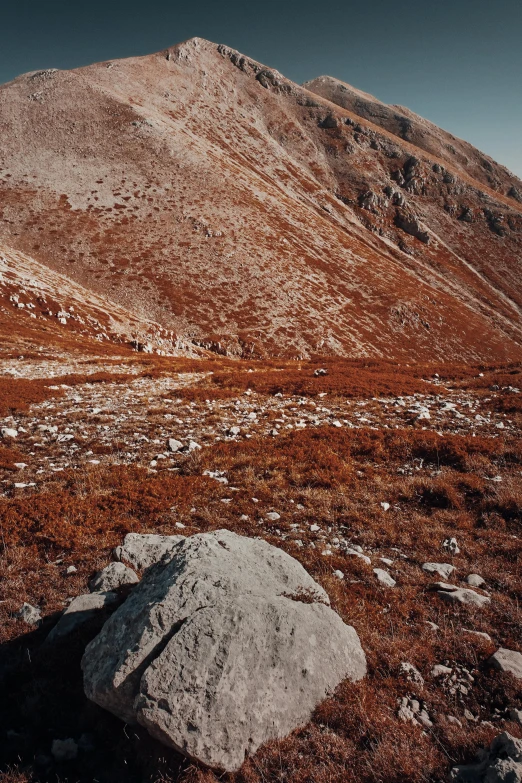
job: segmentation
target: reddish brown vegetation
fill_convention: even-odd
[[[52,738],[90,734],[98,750],[59,771],[62,780],[141,781],[264,783],[285,780],[297,783],[419,783],[443,780],[451,763],[470,757],[478,746],[489,741],[498,729],[467,722],[464,729],[446,723],[442,716],[461,709],[429,677],[430,666],[441,661],[457,662],[473,671],[475,682],[464,704],[472,713],[489,718],[494,707],[504,710],[521,693],[507,675],[504,680],[483,665],[494,645],[460,633],[460,625],[491,633],[496,644],[519,645],[521,585],[517,564],[522,553],[520,541],[511,535],[518,525],[506,504],[509,493],[519,509],[522,498],[520,442],[445,435],[419,430],[324,430],[295,432],[277,439],[223,443],[180,461],[181,474],[150,475],[142,468],[92,469],[58,476],[39,493],[0,499],[3,548],[1,567],[4,573],[3,638],[11,673],[7,693],[8,727],[23,732],[29,756],[16,739],[1,755],[13,765],[17,751],[24,761],[5,780],[48,780],[45,764],[30,769],[33,753],[47,753]],[[311,723],[282,742],[269,743],[235,775],[221,777],[196,767],[154,743],[139,727],[128,728],[83,699],[78,663],[89,629],[58,649],[44,653],[38,648],[65,596],[83,591],[90,573],[108,561],[111,549],[128,530],[177,533],[176,521],[183,522],[187,534],[225,527],[246,535],[261,535],[296,556],[327,589],[335,609],[357,629],[369,659],[369,676],[357,686],[346,684],[319,708]],[[435,556],[446,536],[455,534],[464,553],[457,563],[462,574],[479,568],[494,591],[494,607],[483,612],[446,607],[425,589],[428,582],[419,565]],[[400,562],[399,587],[384,594],[367,566],[338,552],[328,558],[307,546],[311,522],[363,546],[366,551],[395,557],[392,547],[411,554]],[[425,700],[431,713],[441,715],[427,734],[396,719],[396,699],[410,692]],[[41,631],[20,637],[20,624],[9,615],[24,598],[39,603],[48,619]],[[229,506],[219,502],[230,490],[201,475],[204,468],[226,470],[231,483],[241,488]],[[403,681],[398,670],[403,659],[415,664],[427,678],[424,689]],[[422,460],[424,468],[410,477],[397,474],[397,467]],[[257,522],[270,507],[283,512],[275,524]],[[504,489],[487,481],[485,476],[502,470]],[[80,570],[64,584],[64,568],[72,561]],[[382,499],[400,506],[384,514],[379,504]],[[348,574],[344,583],[332,576],[336,567]],[[441,627],[436,634],[424,622],[429,619]],[[301,530],[295,534],[289,524],[298,522]],[[275,528],[288,536],[282,541]]]
[[[434,387],[424,382],[417,374],[419,369],[411,370],[402,364],[361,360],[324,359],[320,362],[303,362],[288,364],[278,372],[260,369],[256,372],[248,372],[241,367],[234,373],[216,373],[211,380],[218,386],[239,391],[251,389],[264,394],[282,393],[305,396],[315,396],[321,393],[338,394],[349,397],[359,397],[397,395],[409,395],[417,393],[431,393]],[[326,369],[327,375],[314,376],[314,371]]]

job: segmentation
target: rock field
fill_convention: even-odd
[[[342,621],[355,629],[368,663],[368,673],[358,682],[345,681],[312,713],[314,704],[275,733],[261,729],[248,748],[262,747],[226,780],[280,780],[281,753],[294,781],[323,780],[325,762],[330,780],[384,781],[461,780],[476,751],[502,732],[521,737],[520,513],[522,492],[522,455],[520,451],[520,366],[406,366],[334,360],[271,364],[220,359],[145,358],[138,354],[72,356],[47,347],[46,359],[11,353],[1,360],[2,439],[0,445],[2,549],[1,557],[3,644],[0,649],[10,716],[0,724],[0,755],[11,769],[9,780],[47,780],[51,775],[80,780],[215,780],[208,767],[238,768],[244,751],[220,750],[220,738],[195,717],[193,730],[182,740],[172,705],[168,740],[151,712],[130,727],[84,699],[80,669],[81,655],[112,612],[115,619],[144,583],[142,573],[164,553],[168,560],[187,537],[221,529],[268,542],[298,560],[325,593]],[[12,381],[28,384],[26,398],[16,398]],[[228,738],[244,736],[230,724]]]

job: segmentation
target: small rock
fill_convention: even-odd
[[[70,761],[76,759],[78,754],[78,744],[71,738],[63,740],[57,739],[53,741],[51,751],[53,757],[56,762]]]
[[[17,438],[18,434],[18,433],[17,429],[4,427],[5,428],[0,429],[0,434],[2,438],[7,439],[12,439]]]
[[[237,436],[240,434],[241,430],[239,426],[233,426],[228,430],[228,434],[233,437]]]
[[[343,572],[339,570],[335,570],[334,573],[334,574],[339,580],[343,580],[344,578],[344,574]]]
[[[137,584],[139,581],[137,574],[121,562],[114,562],[109,565],[97,573],[89,582],[89,588],[92,593],[97,592],[108,592],[113,591],[122,586]]]
[[[460,549],[457,542],[456,538],[452,537],[444,540],[442,547],[451,553],[451,554],[455,555],[460,553]]]
[[[522,725],[522,709],[510,708],[508,712],[509,719]]]
[[[381,502],[380,505],[385,512],[389,510],[390,506],[391,505],[387,502]]]
[[[374,568],[373,571],[378,581],[382,584],[388,587],[396,587],[396,582],[387,571],[379,568]]]
[[[25,622],[29,625],[35,625],[39,623],[41,619],[41,614],[39,609],[27,603],[24,603],[21,608],[16,614],[15,616]]]
[[[269,512],[266,514],[266,518],[270,521],[276,521],[280,519],[280,515],[276,512]]]
[[[481,608],[490,603],[490,598],[479,594],[470,589],[457,587],[457,586],[441,582],[430,585],[430,590],[436,590],[440,598],[446,602],[451,603],[459,603],[476,606]]]
[[[321,368],[315,370],[314,375],[316,377],[326,376],[328,372],[327,369]]]
[[[473,587],[481,588],[485,584],[485,580],[478,574],[472,573],[467,576],[465,580],[467,583]]]
[[[183,443],[176,439],[172,438],[171,437],[168,441],[168,447],[171,452],[177,452],[181,449],[183,448]]]
[[[73,565],[71,565],[67,567],[66,572],[67,575],[71,575],[77,573],[77,568]]]
[[[455,572],[455,567],[450,564],[444,563],[437,563],[430,562],[422,564],[422,568],[425,572],[433,574],[437,574],[444,578],[444,579],[448,579],[454,570]]]
[[[434,666],[430,674],[435,678],[441,677],[442,676],[449,675],[453,672],[451,668],[441,664]]]
[[[490,635],[484,632],[481,632],[470,629],[462,629],[462,633],[465,633],[474,635],[482,638],[486,640],[487,641],[492,641]]]
[[[504,648],[500,648],[489,658],[489,663],[496,669],[503,672],[509,672],[517,679],[522,679],[522,655],[519,651],[514,651]]]

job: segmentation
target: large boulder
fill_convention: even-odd
[[[329,606],[329,597],[294,558],[261,540],[242,537],[224,530],[182,539],[170,557],[152,567],[87,648],[82,663],[85,691],[89,698],[129,723],[140,723],[158,740],[209,766],[233,771],[266,740],[282,737],[309,720],[316,705],[344,679],[359,680],[366,674],[366,660],[357,635]]]

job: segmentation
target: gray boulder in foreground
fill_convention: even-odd
[[[125,537],[123,545],[118,547],[114,550],[114,554],[117,560],[128,562],[134,569],[143,570],[158,562],[167,554],[171,554],[179,542],[184,540],[184,536],[170,536],[151,534],[128,533]]]
[[[316,705],[344,679],[359,680],[366,674],[366,659],[355,630],[345,624],[329,606],[328,595],[293,557],[261,540],[242,537],[225,530],[184,538],[173,552],[172,558],[149,569],[139,584],[86,649],[82,662],[86,696],[129,723],[141,723],[156,739],[209,766],[233,771],[266,740],[281,738],[308,721]]]
[[[469,765],[460,765],[452,769],[450,779],[455,783],[522,783],[522,740],[515,738],[507,732],[503,732],[492,740],[489,750],[479,750],[476,763]]]

